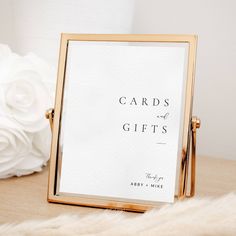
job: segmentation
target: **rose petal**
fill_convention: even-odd
[[[35,156],[31,153],[29,153],[27,157],[26,155],[23,160],[16,165],[15,168],[19,170],[30,170],[34,171],[38,169],[39,168],[41,168],[44,163],[43,159],[37,156]]]
[[[20,128],[17,123],[14,122],[8,118],[4,117],[0,117],[0,143],[3,144],[4,148],[0,153],[0,178],[4,177],[5,175],[9,175],[10,173],[14,173],[15,168],[18,164],[24,160],[24,156],[28,154],[32,148],[32,139],[31,135],[26,135],[26,133],[20,129]]]
[[[4,108],[6,112],[18,122],[19,122],[26,131],[31,132],[35,132],[45,128],[48,124],[44,116],[45,111],[49,106],[49,93],[44,85],[40,80],[39,76],[35,72],[29,71],[25,71],[14,77],[18,77],[16,78],[12,79],[10,83],[5,83],[5,97]],[[20,96],[28,98],[28,100],[32,101],[28,103],[29,107],[26,107],[26,102],[23,100],[21,100],[21,105],[19,98],[16,102],[16,94],[21,94]],[[20,91],[16,91],[18,89],[21,88]],[[31,88],[31,91],[28,89]],[[24,95],[22,94],[25,91]],[[24,90],[23,92],[23,88],[24,86]]]
[[[51,137],[51,131],[48,125],[46,128],[34,134],[34,139],[33,137],[32,143],[33,147],[40,151],[41,155],[45,160],[46,162],[49,159],[50,155]]]

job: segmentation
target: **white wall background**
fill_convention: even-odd
[[[10,0],[0,0],[0,42],[8,44],[19,53],[24,54],[31,51],[42,57],[53,65],[57,63],[60,32],[93,33],[148,33],[193,34],[199,35],[194,107],[194,113],[202,119],[202,126],[198,136],[198,153],[202,155],[232,159],[236,159],[236,104],[236,25],[236,0],[180,0],[176,1],[168,0],[99,0],[95,1],[81,0]]]
[[[202,155],[232,159],[236,159],[236,11],[236,1],[232,0],[180,0],[176,1],[168,0],[163,1],[157,0],[136,0],[133,30],[134,33],[159,33],[194,34],[198,34],[198,47],[196,79],[194,103],[194,113],[202,119],[202,126],[198,134],[198,152]]]

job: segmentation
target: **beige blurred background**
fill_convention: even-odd
[[[39,55],[56,68],[57,63],[60,32],[89,33],[131,33],[184,34],[195,34],[199,36],[198,47],[196,79],[194,106],[194,114],[200,117],[202,121],[202,126],[198,134],[198,151],[200,155],[236,160],[236,104],[236,25],[236,1],[232,0],[181,0],[175,1],[167,0],[163,1],[157,0],[100,0],[96,1],[78,0],[20,0],[0,0],[0,43],[8,43],[17,53],[24,54],[31,51]]]

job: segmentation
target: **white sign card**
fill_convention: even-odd
[[[186,83],[188,44],[158,43],[145,46],[141,44],[115,43],[103,43],[70,41],[68,49],[65,80],[66,88],[63,109],[61,140],[63,144],[59,187],[59,192],[91,197],[112,198],[122,201],[139,202],[145,201],[158,202],[174,202],[176,175],[177,160],[181,151],[181,141],[184,101],[184,94]]]

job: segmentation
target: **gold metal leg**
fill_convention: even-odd
[[[201,125],[201,123],[200,119],[194,116],[193,118],[192,116],[192,126],[191,149],[191,170],[190,168],[191,174],[190,192],[190,194],[186,197],[193,197],[195,195],[196,177],[196,133],[197,129],[199,129]]]
[[[200,121],[197,117],[193,116],[191,120],[191,122],[189,128],[188,145],[186,150],[183,150],[181,164],[180,164],[179,185],[178,199],[181,200],[185,198],[186,197],[190,197],[194,196],[195,192],[196,178],[196,130],[201,127],[200,126]],[[189,171],[190,173],[190,189],[188,192],[188,185],[189,187],[188,179]],[[191,163],[190,167],[189,163]]]

